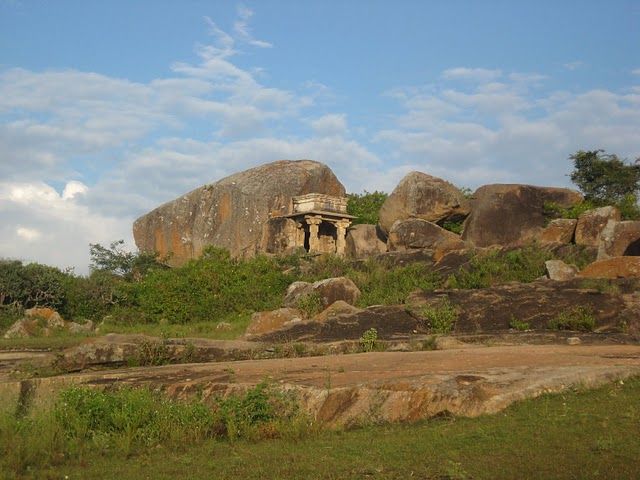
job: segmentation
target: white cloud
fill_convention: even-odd
[[[86,185],[81,182],[77,181],[69,181],[65,186],[62,196],[62,200],[70,200],[79,195],[83,195],[87,193],[89,189]]]
[[[502,76],[502,71],[498,69],[472,68],[461,67],[454,68],[448,69],[441,74],[443,78],[451,80],[467,80],[480,82],[484,82],[494,80]]]
[[[32,228],[28,228],[20,226],[18,226],[16,230],[16,234],[21,238],[29,242],[37,239],[41,236],[41,232],[36,229]]]
[[[551,92],[540,95],[526,85],[522,87],[523,75],[509,74],[503,82],[489,82],[479,86],[470,92],[446,87],[428,88],[429,94],[425,95],[422,88],[407,88],[397,91],[395,96],[406,110],[394,120],[394,124],[375,135],[378,142],[388,147],[394,161],[419,165],[422,170],[451,180],[458,184],[476,187],[484,183],[508,182],[570,185],[567,175],[571,167],[566,157],[577,150],[601,148],[628,158],[636,158],[640,152],[640,112],[638,95],[632,90],[627,94],[604,90],[593,90],[581,93]],[[526,74],[527,84],[544,78],[536,78],[536,74]]]
[[[630,72],[634,75],[640,75],[640,68],[635,68],[637,69],[634,69]]]
[[[131,216],[118,218],[102,215],[75,201],[76,197],[66,198],[58,194],[54,188],[42,182],[22,183],[0,182],[0,215],[4,221],[0,225],[0,257],[20,259],[26,261],[35,261],[60,267],[78,266],[79,273],[87,273],[89,260],[89,243],[101,243],[106,244],[115,239],[126,239],[131,246]]]
[[[586,64],[582,61],[577,60],[577,61],[568,62],[563,64],[563,67],[568,70],[573,71],[574,71],[585,66]]]
[[[241,39],[251,45],[262,48],[270,48],[274,45],[270,43],[262,40],[258,40],[253,37],[250,30],[249,23],[250,18],[253,16],[254,12],[245,6],[241,4],[238,7],[238,13],[239,19],[234,24],[234,30],[239,37]]]
[[[316,134],[320,136],[328,136],[343,135],[347,133],[347,122],[345,114],[328,114],[311,121],[310,124]]]

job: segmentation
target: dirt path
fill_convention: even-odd
[[[77,384],[105,387],[116,384],[145,385],[163,389],[172,396],[184,398],[197,394],[208,398],[245,389],[266,379],[281,389],[296,391],[304,408],[321,421],[334,424],[346,424],[371,420],[397,421],[424,418],[447,411],[455,414],[472,416],[499,411],[514,401],[578,385],[591,386],[640,374],[640,345],[624,345],[570,346],[564,345],[522,345],[518,346],[484,347],[418,352],[386,352],[300,358],[257,360],[131,368],[98,372],[87,372],[33,380],[0,383],[0,390],[24,396],[28,394],[36,402],[52,397],[52,392],[66,385]]]

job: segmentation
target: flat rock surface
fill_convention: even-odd
[[[266,379],[279,388],[296,392],[303,407],[320,421],[332,425],[351,424],[363,421],[411,421],[447,412],[459,415],[472,416],[499,411],[514,401],[564,389],[577,385],[590,387],[640,374],[640,345],[521,345],[493,347],[479,346],[438,351],[402,352],[382,352],[316,357],[240,361],[130,368],[100,372],[87,372],[32,380],[0,382],[0,393],[29,391],[34,402],[51,398],[54,391],[65,386],[76,384],[105,388],[111,385],[141,385],[164,389],[170,396],[182,398],[200,395],[205,399],[243,390]]]

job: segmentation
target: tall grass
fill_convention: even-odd
[[[224,439],[233,441],[242,438],[253,440],[264,438],[286,437],[307,434],[311,431],[310,422],[299,410],[293,398],[273,390],[267,383],[262,383],[242,394],[219,398],[209,404],[197,400],[189,401],[172,400],[160,393],[143,388],[123,388],[111,391],[103,391],[82,387],[73,387],[62,391],[51,407],[26,414],[6,408],[0,414],[0,471],[11,472],[20,475],[34,469],[55,465],[94,454],[125,456],[157,447],[179,448],[195,445],[207,439]]]

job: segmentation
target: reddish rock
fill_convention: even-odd
[[[640,256],[640,221],[609,221],[601,234],[598,250],[598,260],[612,257],[625,256]]]
[[[396,221],[417,218],[436,223],[447,219],[462,218],[469,213],[469,206],[468,201],[460,190],[452,184],[442,179],[419,172],[411,172],[403,178],[381,207],[379,218],[379,223],[384,232],[389,232]]]
[[[621,221],[621,216],[620,211],[616,208],[612,206],[608,206],[584,212],[578,219],[575,234],[575,242],[577,245],[598,246],[600,239],[602,233],[609,221]]]
[[[136,244],[141,251],[158,253],[162,256],[170,256],[168,261],[170,265],[176,266],[200,255],[204,247],[212,245],[228,249],[233,257],[245,257],[255,255],[261,247],[264,224],[272,217],[290,213],[292,197],[312,193],[319,193],[337,196],[345,196],[345,189],[330,169],[324,164],[310,160],[288,161],[284,160],[271,163],[229,176],[212,184],[201,187],[161,206],[136,220],[133,229]]]
[[[614,257],[594,262],[589,265],[579,272],[578,276],[584,278],[629,278],[640,277],[640,257],[636,256],[625,256],[623,257]]]
[[[302,321],[302,316],[300,312],[292,308],[281,308],[273,311],[256,312],[251,316],[251,321],[246,330],[247,335],[263,334],[277,330],[291,323]]]
[[[578,221],[574,219],[554,219],[543,229],[540,235],[540,243],[545,245],[554,244],[568,244],[572,242],[577,223]]]
[[[349,228],[346,239],[346,245],[345,252],[347,257],[357,259],[362,259],[377,255],[387,251],[387,246],[383,232],[376,225],[360,224]]]
[[[493,245],[510,246],[522,245],[535,240],[539,240],[547,220],[544,214],[544,204],[550,201],[566,208],[582,201],[583,197],[580,193],[569,189],[512,184],[494,184],[480,187],[474,194],[471,206],[471,213],[464,223],[462,239],[478,247],[484,247]]]

